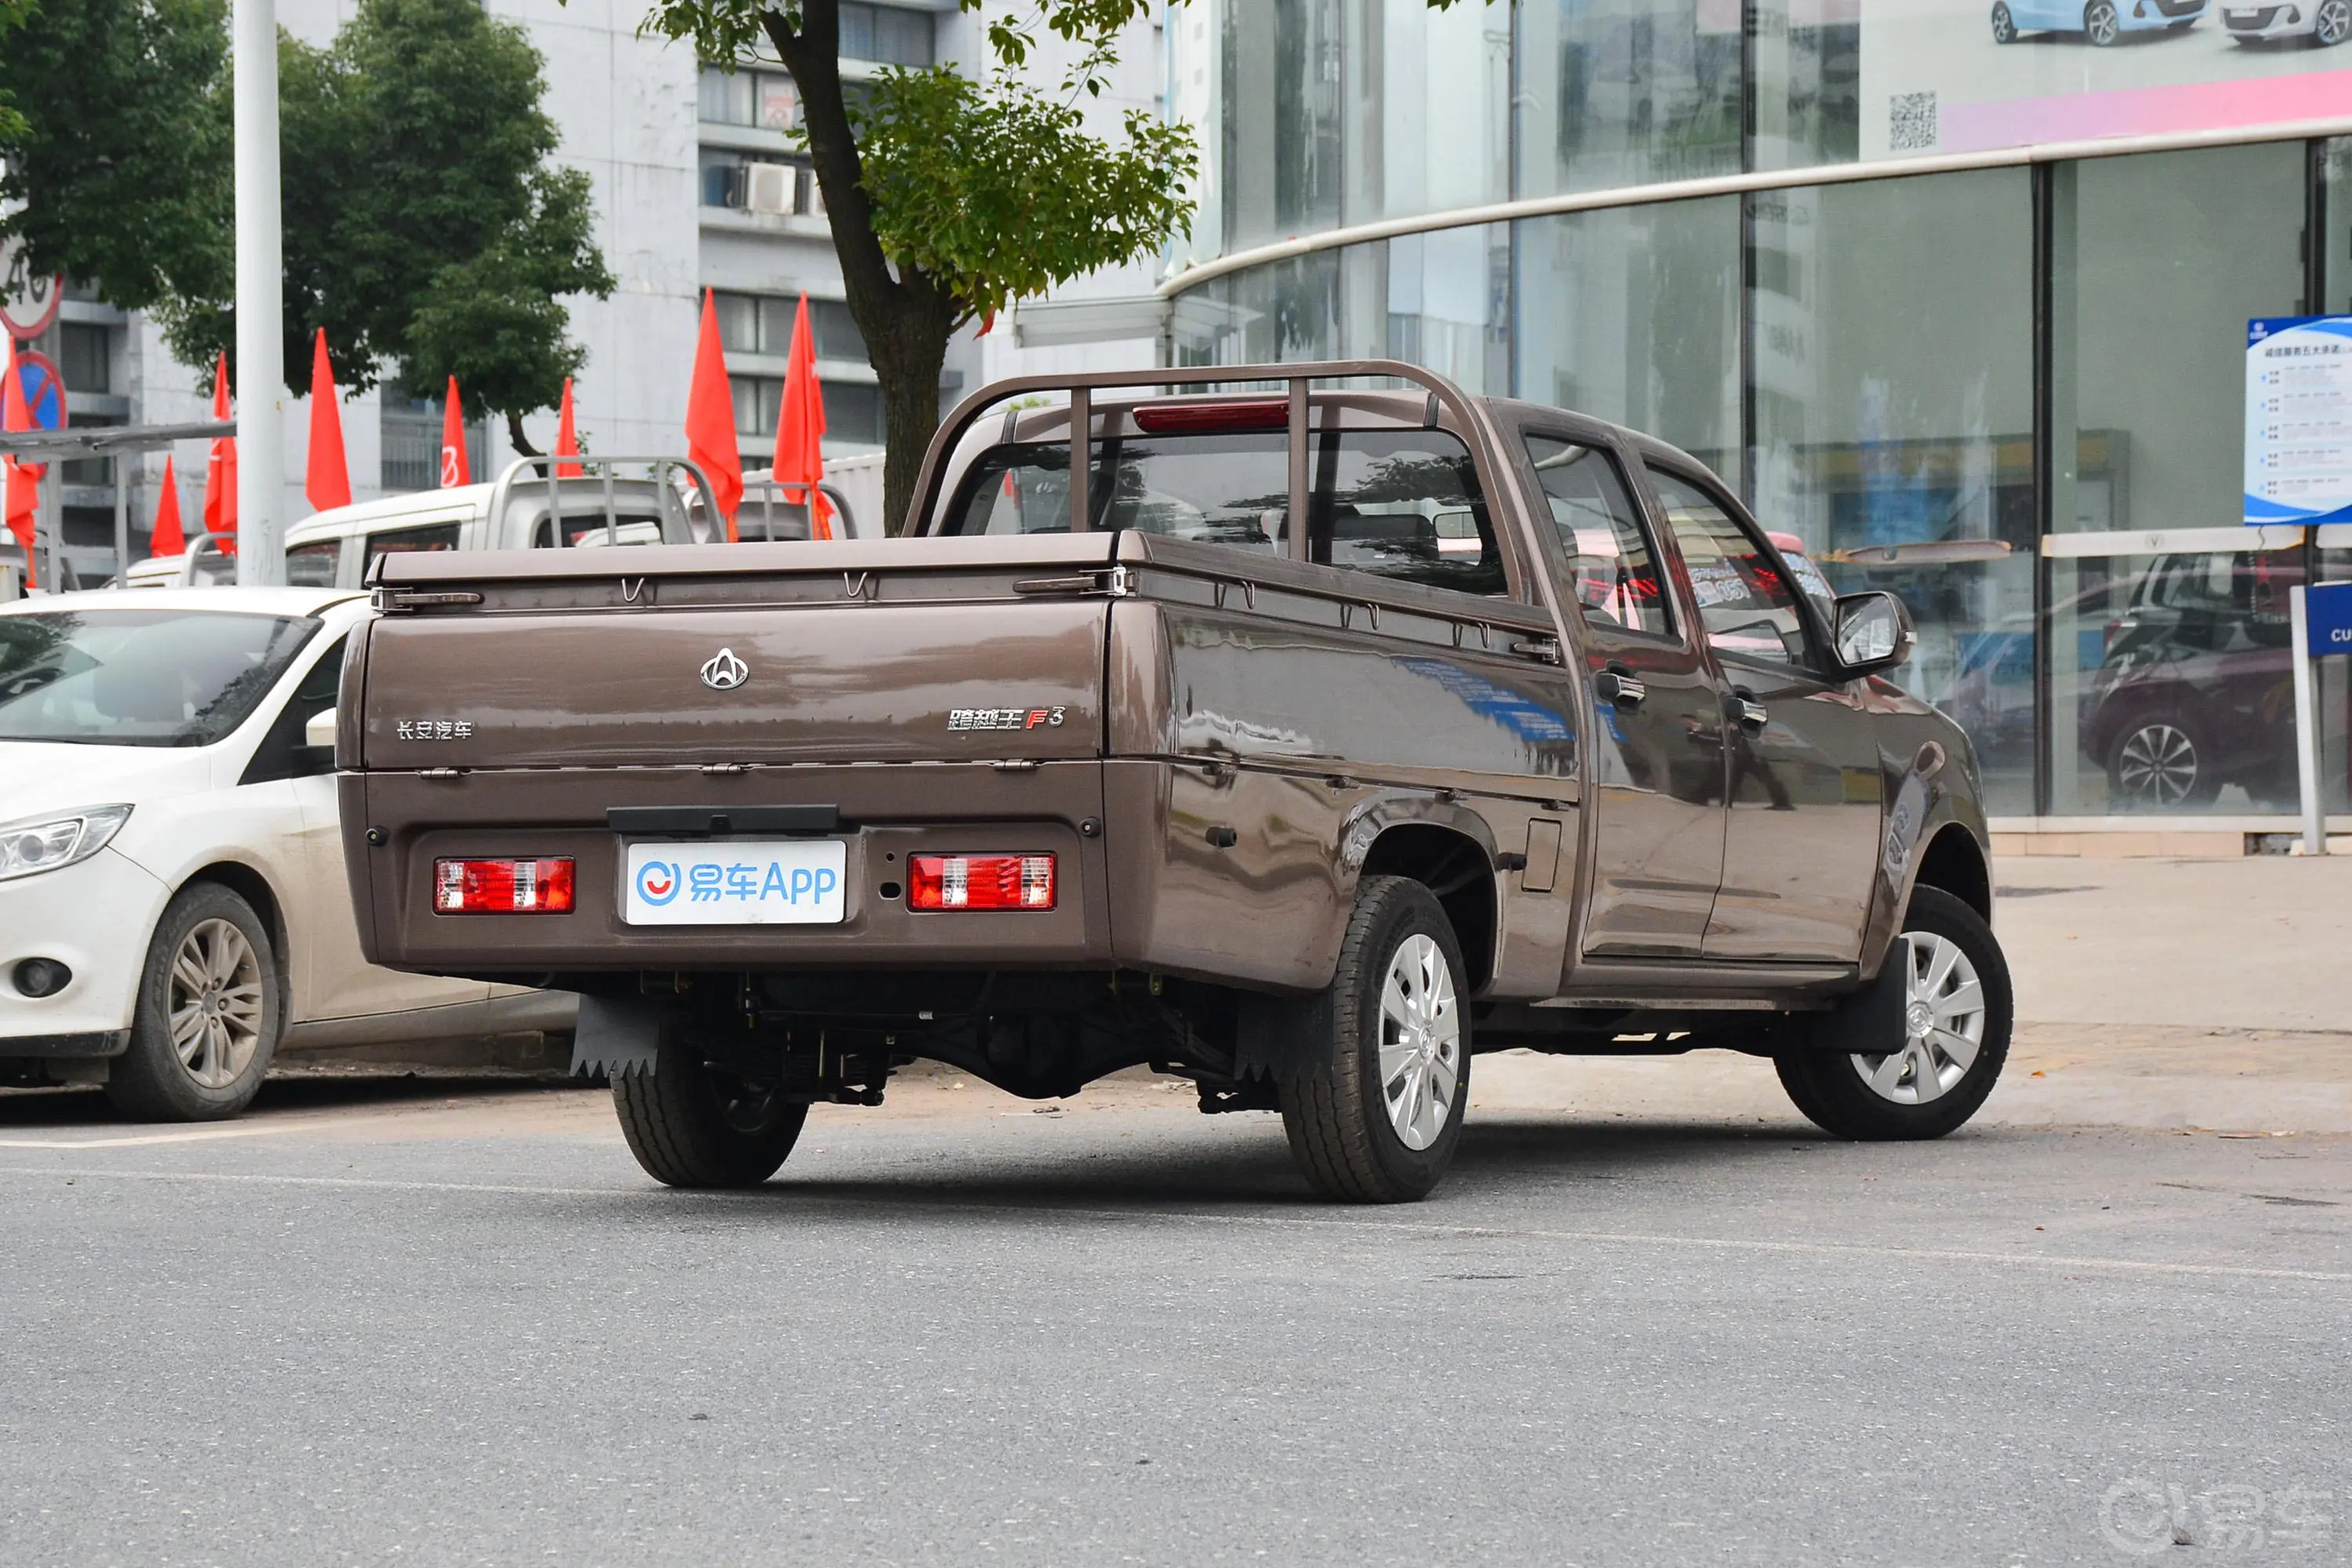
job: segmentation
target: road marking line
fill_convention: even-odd
[[[1993,1265],[2144,1275],[2269,1279],[2336,1284],[2352,1283],[2352,1273],[2187,1262],[1688,1236],[1665,1234],[1571,1230],[1174,1210],[1102,1210],[1050,1205],[928,1200],[887,1205],[897,1214],[917,1209],[943,1214],[993,1213],[1130,1222],[1171,1221],[1219,1226],[1348,1230],[1464,1239],[1512,1239],[1833,1258]],[[667,1191],[643,1186],[582,1188],[369,1178],[0,1165],[0,1175],[288,1186],[369,1191],[555,1197],[658,1197],[662,1202],[755,1203],[793,1196],[790,1186],[744,1193]],[[855,1200],[824,1198],[816,1200],[851,1208],[865,1207]]]
[[[257,1122],[223,1128],[79,1140],[47,1140],[0,1139],[0,1148],[78,1150],[121,1148],[184,1143],[334,1129],[381,1119],[359,1117],[344,1117],[320,1121]]]

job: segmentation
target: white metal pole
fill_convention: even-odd
[[[284,487],[282,290],[278,44],[274,0],[233,0],[236,354],[233,378],[237,429],[238,584],[281,584],[284,575],[279,507]]]
[[[2290,589],[2292,667],[2299,789],[2304,824],[2304,845],[2306,855],[2323,856],[2328,853],[2320,790],[2319,732],[2315,662],[2309,644],[2305,588],[2297,584]]]

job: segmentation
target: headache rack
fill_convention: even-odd
[[[1069,399],[1069,451],[1068,514],[1073,533],[1092,531],[1090,454],[1095,394],[1103,390],[1184,388],[1223,393],[1272,383],[1285,388],[1282,401],[1238,395],[1221,427],[1287,428],[1287,506],[1289,517],[1306,518],[1311,487],[1310,387],[1317,381],[1383,379],[1412,384],[1428,393],[1425,427],[1436,428],[1444,410],[1465,434],[1479,427],[1474,400],[1451,380],[1420,366],[1385,358],[1280,364],[1244,364],[1014,377],[992,383],[971,395],[951,412],[930,445],[917,483],[914,518],[927,533],[938,502],[945,459],[987,410],[1018,398],[1060,391]],[[1482,442],[1470,442],[1481,485],[1488,494],[1498,494],[1497,476],[1488,472]],[[1303,563],[1311,559],[1307,529],[1289,529],[1289,557]],[[1172,430],[1184,420],[1176,411],[1200,405],[1175,404],[1152,412]]]

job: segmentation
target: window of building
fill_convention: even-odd
[[[787,132],[796,130],[801,122],[798,88],[787,72],[743,65],[731,71],[706,63],[701,68],[698,85],[698,119],[707,123]]]
[[[832,442],[882,446],[884,439],[884,418],[879,387],[869,384],[835,381],[819,381],[825,416],[825,440]],[[772,436],[778,426],[783,382],[779,376],[733,375],[730,379],[737,428],[741,435]]]
[[[799,296],[765,295],[717,290],[714,297],[723,344],[729,353],[758,353],[781,357],[789,354]],[[811,299],[808,305],[816,357],[863,363],[868,360],[865,343],[845,301]]]
[[[934,36],[932,16],[927,12],[844,0],[840,6],[840,53],[844,58],[906,67],[923,67],[934,64]]]
[[[794,159],[753,155],[730,150],[704,148],[699,154],[700,205],[776,215],[823,216],[822,191],[809,164]]]
[[[1694,0],[1532,0],[1521,6],[1518,80],[1520,195],[1538,195],[1735,173],[1741,167],[1741,44],[1739,6]]]
[[[112,353],[113,330],[106,325],[68,321],[59,325],[58,366],[68,391],[102,395],[112,394]]]

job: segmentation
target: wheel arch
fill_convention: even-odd
[[[1936,834],[1920,855],[1911,888],[1934,887],[1958,898],[1990,923],[1992,912],[1992,886],[1989,863],[1975,836],[1959,822],[1947,822]]]
[[[1395,875],[1422,883],[1437,900],[1454,929],[1465,967],[1465,991],[1474,994],[1492,982],[1498,948],[1499,890],[1490,846],[1460,827],[1427,821],[1392,824],[1381,829],[1365,852],[1360,876]]]
[[[268,932],[279,973],[281,1016],[289,1026],[294,1021],[292,1011],[293,986],[289,934],[282,900],[264,873],[246,862],[224,859],[211,862],[190,873],[180,884],[183,890],[204,881],[223,887],[245,900],[262,919]]]

